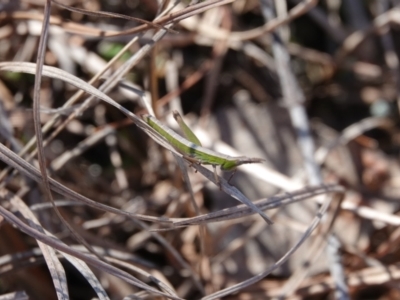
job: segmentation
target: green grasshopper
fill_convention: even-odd
[[[203,147],[198,139],[195,135],[185,123],[180,115],[176,110],[172,113],[178,123],[187,139],[184,138],[163,124],[151,115],[141,115],[145,122],[155,130],[163,137],[179,152],[190,162],[205,165],[212,165],[216,175],[216,166],[220,166],[221,171],[233,171],[233,173],[228,181],[228,183],[236,171],[236,169],[239,165],[253,163],[260,163],[266,160],[259,158],[251,158],[243,156],[234,157],[219,153]]]
[[[221,190],[222,189],[219,177],[216,172],[216,166],[220,166],[221,170],[226,171],[235,171],[229,178],[228,183],[234,174],[239,165],[251,163],[260,163],[264,161],[264,159],[258,158],[251,158],[243,156],[234,157],[222,154],[202,147],[201,143],[188,126],[187,126],[178,112],[174,110],[173,115],[187,139],[184,138],[163,124],[151,115],[141,115],[144,121],[157,132],[187,160],[191,163],[209,165],[213,165],[215,179]],[[249,200],[244,201],[243,198],[241,201],[249,207],[255,212],[261,215],[265,221],[269,224],[273,223],[264,212],[257,207]]]

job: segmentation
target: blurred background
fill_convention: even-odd
[[[256,214],[213,222],[160,232],[149,231],[166,227],[159,219],[146,223],[77,203],[75,196],[53,191],[54,200],[64,218],[108,262],[152,287],[184,299],[278,299],[399,299],[399,230],[400,170],[399,166],[400,54],[400,0],[287,0],[215,0],[196,3],[144,0],[73,0],[52,2],[45,52],[39,51],[46,0],[2,0],[0,4],[0,143],[19,155],[21,160],[38,167],[35,144],[28,144],[35,135],[33,109],[35,76],[22,71],[14,72],[7,66],[12,62],[36,63],[38,55],[43,57],[45,65],[58,68],[100,89],[114,100],[137,115],[153,112],[160,121],[179,132],[171,112],[178,109],[206,148],[234,156],[242,155],[266,159],[264,163],[239,167],[230,184],[251,200],[277,201],[277,205],[265,212],[276,222],[270,227]],[[118,209],[157,218],[192,218],[240,205],[237,200],[191,168],[180,168],[171,153],[160,146],[118,109],[85,93],[60,78],[43,76],[40,87],[40,124],[43,130],[44,150],[48,175],[64,186],[83,196]],[[164,299],[149,290],[135,286],[102,268],[91,268],[98,280],[95,290],[91,277],[58,254],[65,277],[57,281],[32,234],[25,234],[0,211],[0,299],[58,299],[68,299],[68,289],[70,299]],[[18,171],[0,156],[0,202],[4,209],[30,225],[22,211],[24,204],[43,227],[76,251],[87,251],[74,238],[51,207],[45,188],[27,173]],[[316,217],[322,225],[308,235]],[[293,253],[288,252],[297,242],[302,246]],[[218,172],[227,180],[231,174]],[[11,200],[15,195],[22,203]]]

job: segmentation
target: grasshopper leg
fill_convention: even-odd
[[[219,187],[219,188],[222,192],[222,187],[221,182],[218,176],[216,168],[216,165],[212,165],[214,172],[214,177],[216,181],[216,183]]]
[[[234,169],[228,180],[228,184],[232,185],[231,184],[230,182],[231,180],[235,174],[237,170],[238,169]]]
[[[185,155],[182,157],[185,158],[189,163],[189,167],[192,167],[195,163],[196,165],[196,163],[200,165],[201,163],[198,161],[189,156]],[[197,173],[197,171],[195,168],[195,173]]]

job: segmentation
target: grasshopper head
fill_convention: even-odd
[[[221,170],[226,171],[231,171],[235,170],[238,166],[243,164],[258,163],[265,161],[264,159],[258,158],[251,158],[243,156],[244,157],[235,157],[235,159],[226,161],[226,162],[221,165]]]

